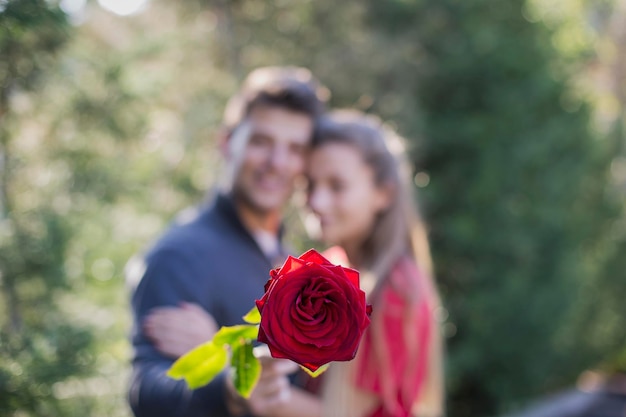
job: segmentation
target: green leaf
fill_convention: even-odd
[[[222,327],[214,336],[212,340],[215,345],[222,346],[225,344],[232,345],[240,344],[242,338],[246,341],[256,340],[258,333],[258,326],[254,325],[238,325],[234,326],[230,326]]]
[[[175,379],[185,379],[190,389],[198,388],[207,384],[226,367],[228,356],[225,346],[219,346],[210,341],[195,348],[186,354],[180,357],[168,370],[167,375]]]
[[[254,356],[253,351],[252,343],[248,342],[247,343],[238,345],[233,349],[232,364],[234,371],[233,383],[235,388],[244,398],[248,398],[259,379],[261,372],[261,365],[259,360]]]
[[[257,307],[255,305],[243,318],[244,321],[250,324],[259,324],[261,320],[261,315]]]
[[[301,365],[300,367],[310,376],[314,378],[316,378],[327,370],[329,366],[328,362],[327,364],[323,365],[315,371],[312,371],[305,367]]]

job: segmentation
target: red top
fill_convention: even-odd
[[[357,388],[374,393],[382,399],[381,405],[370,417],[409,417],[411,409],[418,397],[426,377],[430,341],[433,321],[430,295],[423,274],[412,259],[403,258],[395,266],[379,297],[373,307],[373,314],[383,314],[372,321],[372,326],[377,326],[377,333],[384,335],[383,340],[373,341],[371,327],[365,332],[357,357]],[[378,352],[374,352],[374,343],[378,343]]]

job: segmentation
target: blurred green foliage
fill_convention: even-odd
[[[3,1],[0,14],[0,162],[0,274],[2,309],[0,316],[0,414],[9,415],[18,410],[34,415],[64,415],[63,406],[52,394],[54,385],[72,376],[87,374],[91,367],[89,351],[93,337],[87,328],[74,323],[56,307],[56,295],[70,288],[63,266],[72,234],[66,219],[52,208],[42,204],[24,204],[24,193],[28,190],[20,187],[19,175],[26,163],[20,153],[12,129],[17,122],[9,101],[15,92],[34,90],[39,87],[40,76],[54,63],[63,44],[68,40],[70,28],[65,15],[61,10],[45,1]]]
[[[612,60],[609,23],[619,17],[610,2],[560,1],[443,0],[333,1],[188,0],[179,4],[154,0],[144,12],[123,18],[106,12],[90,1],[83,11],[69,17],[52,2],[41,0],[0,0],[0,415],[129,416],[124,396],[129,357],[127,292],[122,275],[126,260],[156,237],[176,211],[201,199],[206,189],[219,180],[220,157],[213,141],[225,102],[245,74],[255,66],[290,64],[307,66],[331,89],[333,107],[355,107],[380,114],[409,139],[421,206],[430,227],[438,279],[447,311],[443,328],[447,335],[449,416],[497,415],[521,406],[531,399],[573,384],[578,374],[590,367],[625,371],[625,315],[623,309],[626,233],[625,211],[626,171],[622,125],[625,96],[588,83],[592,68],[621,68]],[[297,250],[310,247],[296,212],[290,210],[291,237]],[[590,31],[581,15],[603,30]]]

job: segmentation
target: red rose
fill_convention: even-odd
[[[268,345],[272,357],[290,359],[313,371],[332,361],[348,361],[355,357],[363,333],[370,321],[371,306],[366,304],[365,294],[359,287],[359,274],[356,270],[334,265],[312,248],[298,258],[288,257],[283,266],[270,272],[270,279],[265,286],[265,295],[255,302],[261,315],[258,340]]]

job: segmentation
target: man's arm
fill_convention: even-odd
[[[174,360],[160,353],[142,330],[144,317],[154,308],[165,306],[178,306],[182,301],[198,303],[207,308],[207,300],[199,300],[202,296],[201,283],[204,276],[197,259],[173,248],[155,252],[148,256],[144,268],[135,268],[142,276],[132,294],[133,330],[132,341],[134,352],[132,377],[129,395],[129,401],[132,409],[137,417],[141,417],[157,415],[162,416],[229,416],[225,400],[226,395],[225,378],[223,374],[205,387],[195,390],[189,390],[184,381],[176,381],[165,375]]]
[[[207,386],[194,390],[189,390],[184,381],[172,379],[166,375],[169,364],[156,362],[138,364],[134,365],[129,394],[129,403],[136,417],[160,416],[185,417],[230,416],[224,399],[226,395],[225,380],[225,374],[221,374]]]

